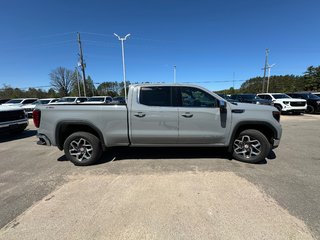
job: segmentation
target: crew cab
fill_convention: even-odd
[[[282,93],[261,93],[256,95],[260,97],[260,98],[270,100],[273,102],[275,107],[281,112],[290,113],[296,113],[298,114],[306,112],[307,106],[306,100],[291,97],[286,94]]]
[[[278,110],[271,106],[240,103],[229,103],[216,94],[202,87],[191,85],[167,84],[139,84],[129,86],[127,102],[125,105],[87,105],[83,104],[73,105],[57,105],[37,106],[33,113],[33,118],[35,125],[38,129],[39,144],[57,146],[60,150],[64,150],[66,157],[76,165],[91,165],[100,158],[102,151],[114,146],[147,147],[191,147],[195,146],[212,147],[222,147],[227,148],[234,158],[238,160],[252,163],[264,160],[272,149],[278,147],[280,141],[282,130],[280,123],[280,114]]]

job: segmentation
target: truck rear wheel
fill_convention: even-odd
[[[232,156],[236,159],[240,161],[251,163],[256,163],[261,161],[265,159],[268,155],[271,150],[271,146],[265,135],[260,132],[260,131],[252,129],[248,129],[241,132],[235,140],[234,139],[233,145],[233,149]]]
[[[85,166],[90,165],[96,162],[101,156],[102,152],[101,148],[100,141],[96,136],[90,133],[86,132],[75,132],[66,139],[64,143],[64,151],[67,158],[73,163],[78,166]]]

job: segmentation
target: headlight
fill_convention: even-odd
[[[287,105],[290,103],[287,101],[282,102]]]
[[[317,101],[317,104],[320,104],[320,101]]]

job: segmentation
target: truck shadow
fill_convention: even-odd
[[[149,148],[139,147],[135,148],[125,147],[118,147],[110,149],[104,153],[99,161],[95,165],[103,164],[108,162],[126,160],[153,160],[184,159],[201,159],[230,160],[228,161],[234,160],[225,148],[210,148],[188,147],[190,148],[175,147],[165,148],[167,147],[157,148]],[[275,152],[271,151],[267,159],[272,160],[276,158]],[[268,160],[266,160],[254,164],[266,164]]]
[[[20,133],[2,133],[2,135],[0,137],[0,143],[12,141],[22,139],[31,137],[36,135],[37,134],[37,130],[26,130]]]

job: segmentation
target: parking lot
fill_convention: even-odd
[[[281,117],[283,132],[280,147],[273,152],[265,162],[257,164],[248,164],[229,159],[228,155],[224,150],[204,148],[117,148],[106,152],[98,164],[88,167],[77,167],[66,160],[63,153],[56,148],[36,145],[36,131],[31,120],[28,130],[21,135],[11,136],[6,135],[0,138],[0,239],[196,239],[320,239],[320,157],[319,153],[320,133],[320,115],[304,115],[296,116],[286,115]]]

